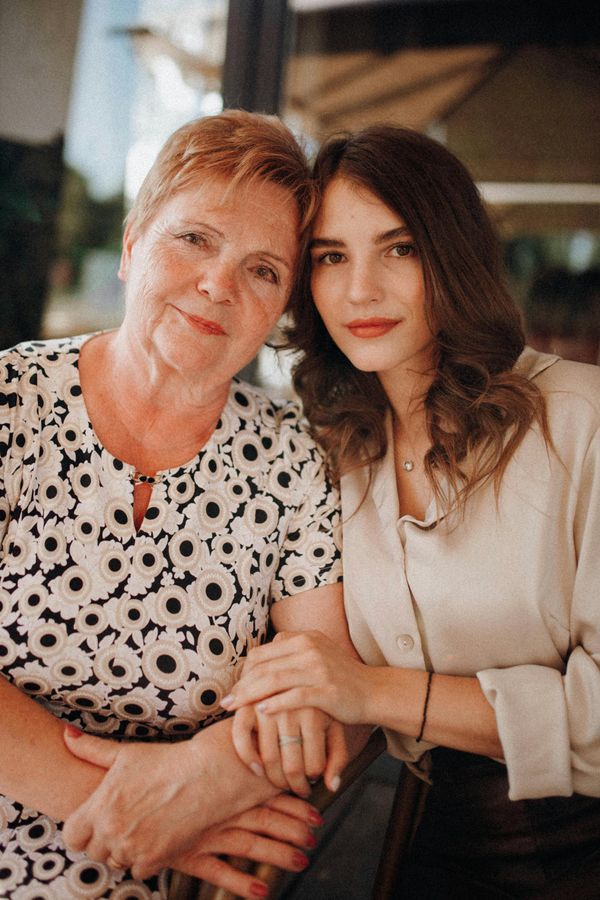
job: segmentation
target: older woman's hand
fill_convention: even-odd
[[[323,775],[326,786],[333,791],[337,790],[341,773],[349,758],[346,743],[344,727],[330,716],[318,709],[310,708],[284,712],[273,716],[261,714],[252,704],[238,710],[233,718],[232,737],[235,748],[241,760],[256,774],[265,774],[272,784],[282,790],[290,790],[304,797],[308,797],[311,791],[309,780],[314,780]]]
[[[194,848],[173,861],[172,867],[243,897],[254,898],[267,895],[267,885],[251,874],[241,871],[218,856],[225,854],[275,866],[293,872],[303,871],[310,861],[302,850],[314,848],[316,841],[310,829],[323,822],[316,810],[304,801],[294,797],[281,795],[204,832]]]
[[[195,849],[197,840],[206,829],[243,811],[273,798],[277,792],[266,780],[249,774],[236,755],[231,742],[231,723],[227,720],[212,726],[189,740],[173,743],[119,742],[82,734],[70,726],[65,729],[64,740],[73,754],[108,770],[101,783],[91,796],[66,820],[63,833],[67,846],[76,851],[85,851],[92,859],[105,862],[109,857],[131,869],[135,877],[144,878],[171,864],[173,859]]]

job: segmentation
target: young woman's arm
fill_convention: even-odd
[[[226,702],[228,708],[234,711],[245,704],[256,703],[261,714],[271,714],[306,706],[314,706],[348,724],[371,723],[417,738],[422,731],[429,673],[412,669],[366,666],[321,632],[282,636],[272,644],[252,650],[242,678],[232,693],[232,699]],[[486,699],[477,679],[433,674],[429,693],[423,739],[429,742],[501,759],[502,755],[494,711]]]
[[[345,729],[331,712],[324,712],[314,705],[292,710],[282,710],[278,715],[264,715],[251,704],[237,710],[233,724],[233,741],[240,758],[254,771],[264,770],[272,783],[282,789],[289,789],[303,796],[308,796],[310,792],[309,780],[313,780],[322,775],[327,786],[332,792],[338,789],[341,773],[347,762],[361,750],[372,729],[368,724]],[[330,587],[327,592],[308,592],[281,600],[272,609],[272,622],[278,632],[273,643],[279,643],[287,632],[302,632],[307,621],[317,622],[321,633],[327,634],[334,644],[355,660],[359,659],[350,638],[343,606],[342,587],[338,584]],[[227,698],[222,702],[227,705]]]

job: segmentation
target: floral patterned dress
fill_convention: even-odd
[[[82,394],[78,369],[79,351],[87,337],[23,344],[0,355],[0,673],[55,714],[89,732],[117,738],[168,740],[190,735],[224,715],[219,703],[234,681],[236,665],[251,647],[265,640],[271,602],[342,578],[337,536],[339,523],[338,496],[326,478],[320,452],[306,431],[297,403],[272,401],[259,390],[235,379],[215,432],[200,453],[185,465],[159,473],[143,522],[136,532],[133,521],[133,468],[104,450],[92,428]],[[0,795],[0,897],[18,900],[109,897],[118,900],[164,896],[161,877],[141,882],[64,848],[60,823]]]

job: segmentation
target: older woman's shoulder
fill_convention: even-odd
[[[306,449],[318,448],[310,433],[310,429],[299,401],[295,399],[274,397],[266,390],[236,378],[233,382],[230,393],[229,406],[240,417],[245,420],[253,419],[257,430],[270,432],[273,439],[289,442],[296,436],[298,442]]]
[[[267,423],[280,425],[285,422],[302,422],[303,418],[301,405],[297,400],[273,396],[267,390],[236,377],[233,380],[230,395],[229,402],[240,412],[252,415],[258,413]]]
[[[88,339],[91,335],[78,335],[80,336],[54,339],[25,341],[0,351],[0,365],[23,373],[33,367],[49,368],[63,361],[70,362],[74,361],[77,357],[84,341]]]
[[[42,341],[26,341],[0,352],[0,410],[4,419],[11,409],[19,408],[32,424],[52,407],[58,398],[66,403],[79,402],[81,393],[77,364],[80,347],[88,336],[83,336]]]

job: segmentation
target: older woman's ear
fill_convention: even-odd
[[[129,224],[125,227],[122,244],[122,250],[120,259],[120,263],[118,271],[118,278],[123,282],[127,281],[131,256],[131,252],[134,241],[131,232],[131,228]]]

